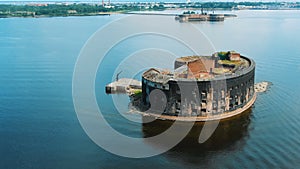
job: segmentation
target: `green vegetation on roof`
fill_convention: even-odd
[[[214,74],[222,74],[230,72],[230,70],[229,69],[221,68],[214,68],[213,71]]]
[[[229,60],[230,59],[229,56],[229,52],[228,52],[220,51],[222,52],[218,52],[218,57],[219,55],[220,60]]]
[[[177,60],[181,61],[188,62],[200,59],[211,59],[211,56],[202,56],[195,55],[191,56],[184,56],[177,59]]]
[[[223,64],[228,65],[237,66],[241,65],[241,61],[237,61],[225,60],[219,60],[218,62],[219,64]]]
[[[141,89],[138,89],[134,90],[133,94],[136,96],[141,96],[142,94],[142,90]]]

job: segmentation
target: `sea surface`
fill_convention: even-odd
[[[166,20],[175,25],[176,29],[184,31],[191,26],[199,30],[206,39],[203,43],[199,43],[199,48],[209,43],[213,50],[235,50],[255,60],[256,64],[256,71],[255,82],[269,81],[273,84],[266,93],[259,94],[253,108],[239,117],[221,123],[211,138],[204,144],[195,143],[202,125],[196,125],[189,137],[172,149],[162,154],[147,158],[128,158],[115,155],[96,145],[83,130],[77,118],[73,103],[72,90],[72,81],[74,69],[81,50],[92,35],[98,30],[102,29],[111,22],[117,23],[125,15],[119,15],[92,17],[18,18],[0,19],[0,168],[6,169],[53,168],[84,168],[88,169],[111,168],[291,168],[300,168],[300,47],[300,11],[286,10],[288,11],[239,11],[231,13],[237,14],[238,18],[229,18],[222,22],[205,22],[179,23],[169,16],[156,16],[156,24],[163,28]],[[164,54],[179,57],[186,54],[190,54],[188,49],[173,39],[149,34],[133,38],[125,39],[111,48],[97,71],[95,82],[95,94],[102,113],[111,126],[121,133],[131,137],[148,137],[156,134],[165,129],[169,122],[155,122],[151,124],[141,124],[142,119],[139,115],[127,113],[129,101],[128,97],[123,95],[105,95],[104,86],[115,78],[116,73],[121,72],[120,77],[130,76],[139,79],[142,71],[157,62],[166,63],[159,60]],[[141,59],[139,53],[145,55],[150,53],[142,53],[145,47],[152,50],[161,48],[166,49],[159,52],[154,50],[149,62],[136,66],[133,61]],[[109,43],[109,39],[127,30],[122,29],[122,25],[118,28],[114,27],[103,39],[99,47],[100,54],[102,44]],[[142,26],[150,16],[145,16],[135,27]],[[137,122],[130,121],[123,117],[131,118]],[[116,140],[108,140],[113,145]],[[106,132],[99,128],[98,133]],[[134,57],[128,61],[128,56]],[[129,72],[133,69],[139,72]],[[156,143],[150,143],[154,148]]]

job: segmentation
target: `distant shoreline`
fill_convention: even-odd
[[[0,15],[0,18],[5,18],[3,19],[8,18],[47,18],[62,17],[80,17],[95,16],[109,16],[113,14],[123,14],[121,13],[109,13],[105,14],[96,14],[80,15],[76,15],[60,16],[61,15],[54,16],[46,15],[30,16],[13,16],[1,17]]]
[[[61,17],[76,16],[106,16],[116,14],[155,15],[177,15],[175,14],[170,14],[164,13],[161,11],[170,10],[195,11],[204,11],[208,13],[213,13],[220,10],[225,11],[252,10],[300,10],[300,2],[287,2],[283,3],[275,2],[205,2],[183,3],[169,3],[165,2],[155,3],[150,3],[145,2],[141,3],[118,3],[114,4],[106,3],[101,4],[99,3],[54,3],[44,2],[28,3],[22,4],[0,4],[0,18],[10,18],[14,17],[29,18]]]
[[[55,16],[45,15],[27,16],[6,16],[4,17],[0,16],[0,19],[11,18],[47,18],[64,17],[80,17],[97,16],[106,16],[122,14],[127,15],[153,15],[170,16],[176,16],[179,14],[163,13],[153,13],[156,11],[142,11],[144,12],[138,11],[133,11],[131,12],[113,12],[97,14],[93,14],[75,15],[69,15],[65,16],[59,15]],[[277,10],[268,9],[268,11],[274,11],[295,10],[300,10],[300,9],[275,9]],[[248,9],[247,11],[258,11],[253,9],[252,10]],[[232,11],[242,11],[240,10],[229,10]],[[226,11],[224,10],[218,10],[221,11]],[[247,10],[242,10],[245,11]],[[159,12],[158,10],[157,12]]]

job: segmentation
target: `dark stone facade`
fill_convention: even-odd
[[[203,81],[199,80],[175,79],[171,79],[165,84],[152,81],[143,76],[142,81],[142,103],[144,108],[149,109],[154,113],[178,116],[205,116],[221,114],[235,110],[244,106],[250,101],[254,94],[255,62],[251,59],[241,56],[244,59],[248,61],[249,65],[248,67],[230,74],[215,78],[210,81],[208,80]],[[159,91],[160,94],[150,96],[152,91]],[[153,108],[153,105],[159,105],[159,108]]]

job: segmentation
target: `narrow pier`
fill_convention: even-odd
[[[167,16],[176,16],[179,14],[168,13],[164,13],[150,12],[128,12],[124,14],[138,15],[152,15]]]
[[[142,87],[142,85],[140,81],[133,79],[125,78],[121,78],[123,79],[120,79],[107,85],[106,84],[105,90],[107,94],[114,94],[121,93],[130,95],[136,91],[140,91]]]

